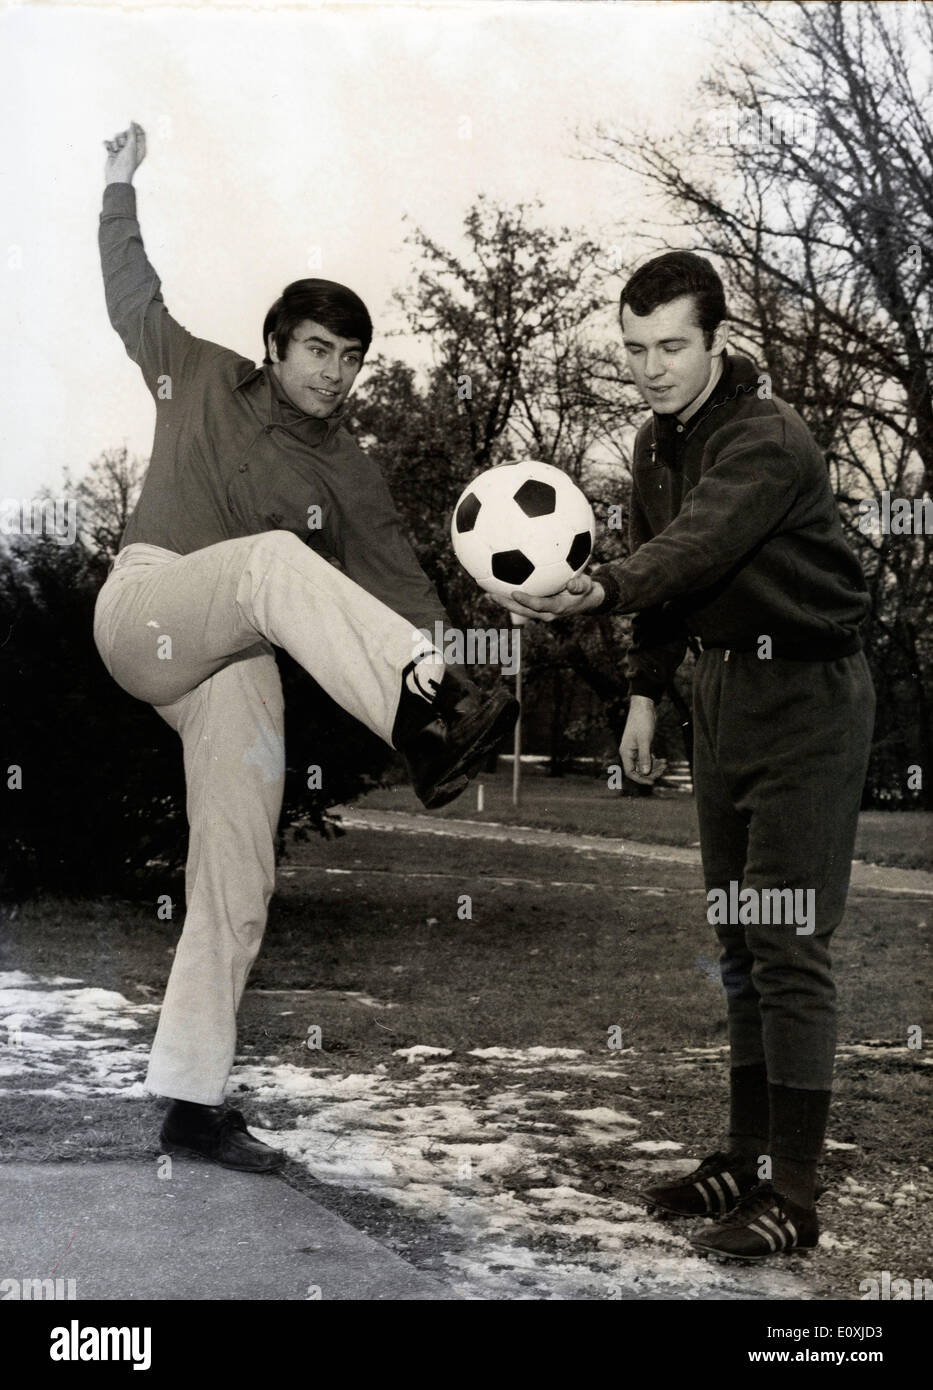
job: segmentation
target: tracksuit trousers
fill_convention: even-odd
[[[695,784],[706,889],[752,888],[812,890],[813,930],[799,933],[795,922],[746,924],[733,920],[715,927],[719,938],[732,1068],[765,1066],[768,1085],[827,1093],[831,1089],[836,1038],[836,1005],[829,950],[831,937],[843,914],[874,719],[875,696],[864,652],[825,663],[760,659],[756,653],[705,649],[700,655],[694,680]]]
[[[183,556],[154,545],[133,543],[120,552],[96,602],[94,638],[107,670],[128,694],[151,704],[182,739],[190,833],[186,872],[186,916],[169,979],[148,1069],[146,1087],[157,1094],[208,1105],[220,1105],[235,1055],[237,1011],[248,974],[261,944],[274,882],[274,841],[284,789],[284,701],[272,644],[284,647],[341,706],[390,744],[405,668],[431,646],[419,631],[288,532],[272,531],[212,545]]]

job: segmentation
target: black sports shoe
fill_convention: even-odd
[[[286,1157],[250,1134],[241,1111],[172,1100],[161,1129],[160,1141],[168,1153],[181,1150],[197,1154],[227,1168],[258,1173],[267,1173],[281,1169]]]
[[[758,1185],[759,1179],[752,1161],[739,1155],[717,1152],[702,1161],[696,1169],[681,1178],[640,1191],[637,1195],[652,1209],[674,1215],[688,1217],[724,1215],[735,1208],[740,1200]]]
[[[406,758],[414,788],[421,802],[430,809],[444,805],[462,792],[490,754],[495,751],[513,730],[519,713],[519,703],[502,687],[485,697],[479,688],[448,667],[431,703],[403,689],[392,742]],[[411,733],[412,703],[416,699],[422,707],[423,725]],[[406,726],[405,734],[400,735],[400,729]]]
[[[815,1248],[819,1240],[819,1228],[816,1209],[800,1207],[776,1192],[771,1183],[761,1183],[728,1215],[716,1224],[692,1236],[691,1243],[699,1252],[720,1257],[749,1261],[765,1259],[774,1254]]]

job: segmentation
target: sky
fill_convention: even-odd
[[[460,248],[463,216],[481,191],[508,204],[541,197],[549,225],[568,225],[615,246],[619,222],[644,206],[639,189],[606,164],[580,161],[578,136],[600,121],[671,131],[695,116],[697,83],[713,62],[728,7],[717,3],[551,0],[278,6],[259,4],[135,6],[44,3],[0,9],[0,98],[6,135],[0,166],[3,386],[0,420],[0,497],[24,498],[60,483],[65,465],[77,476],[105,449],[123,445],[144,458],[150,449],[155,407],[106,318],[96,242],[105,155],[103,141],[135,119],[148,131],[148,155],[136,178],[143,238],[172,314],[191,331],[259,359],[263,313],[288,281],[314,272],[350,284],[364,297],[377,323],[373,349],[424,361],[430,346],[384,336],[398,320],[389,303],[412,269],[405,216],[446,246]]]

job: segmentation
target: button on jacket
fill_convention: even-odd
[[[290,530],[322,555],[337,561],[351,579],[420,628],[448,618],[403,533],[401,522],[381,471],[349,435],[341,413],[322,420],[304,414],[283,395],[270,368],[187,332],[165,308],[158,276],[146,257],[136,213],[136,192],[130,184],[113,183],[105,187],[99,237],[107,310],[130,358],[138,364],[156,404],[156,425],[151,461],[139,499],[121,539],[121,547],[141,541],[184,554],[216,543],[274,529]]]

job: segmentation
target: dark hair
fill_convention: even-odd
[[[268,343],[269,335],[273,334],[279,358],[285,360],[294,330],[304,321],[311,320],[323,326],[338,337],[360,340],[364,357],[371,343],[373,330],[370,316],[364,303],[356,293],[344,285],[324,279],[308,278],[290,283],[267,312],[263,326],[264,362],[270,363]]]
[[[693,296],[697,324],[704,333],[705,347],[710,348],[714,330],[727,316],[723,283],[710,262],[697,254],[685,251],[674,251],[653,258],[634,272],[621,292],[619,309],[620,319],[623,307],[627,304],[635,315],[643,317],[684,294]]]

